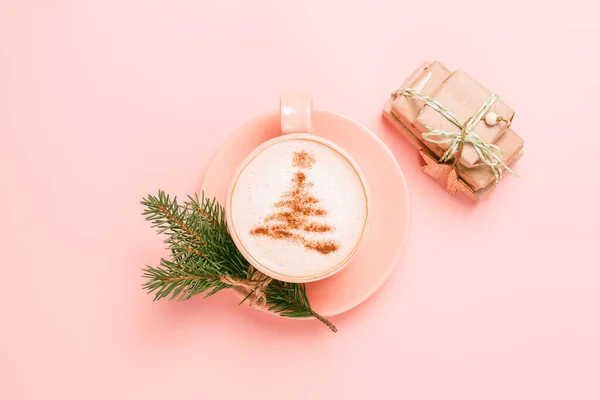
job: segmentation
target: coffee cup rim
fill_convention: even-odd
[[[364,243],[369,224],[370,216],[370,193],[368,185],[364,175],[355,161],[348,153],[335,143],[329,140],[312,133],[289,133],[269,139],[258,146],[242,161],[231,179],[226,195],[225,214],[228,230],[237,248],[251,265],[263,273],[273,278],[281,281],[297,283],[309,283],[327,278],[341,271],[356,255]],[[269,147],[281,142],[290,140],[305,140],[320,143],[332,149],[342,156],[352,167],[359,178],[364,191],[366,206],[366,213],[365,220],[360,237],[352,250],[343,260],[333,267],[314,275],[300,277],[284,275],[273,270],[260,263],[243,244],[238,235],[231,214],[231,207],[232,199],[238,179],[246,167],[261,153]]]

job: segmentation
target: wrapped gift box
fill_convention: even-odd
[[[421,65],[403,84],[403,89],[411,89],[424,98],[432,98],[455,116],[461,125],[454,123],[435,108],[416,98],[397,94],[403,91],[398,91],[389,99],[384,108],[384,114],[415,146],[419,148],[425,161],[439,163],[441,158],[448,149],[448,143],[437,143],[425,139],[424,135],[434,130],[449,132],[461,132],[461,127],[469,118],[473,117],[484,103],[490,99],[492,93],[464,72],[459,70],[452,73],[438,61]],[[478,123],[473,127],[472,131],[481,141],[498,146],[493,153],[509,167],[523,155],[523,140],[510,128],[515,112],[499,99],[492,104]],[[483,163],[474,146],[470,143],[464,143],[460,157],[453,165],[459,183],[464,185],[463,192],[476,199],[480,199],[496,186],[499,177],[489,165]],[[440,165],[448,174],[450,169]],[[425,171],[431,174],[431,166]],[[447,179],[439,181],[447,185]]]

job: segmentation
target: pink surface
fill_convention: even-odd
[[[313,110],[315,140],[325,140],[325,144],[339,147],[354,161],[369,191],[369,225],[356,253],[342,270],[334,270],[336,274],[325,279],[307,284],[307,294],[313,309],[324,316],[332,316],[345,312],[361,303],[378,290],[395,268],[407,240],[410,223],[410,208],[408,191],[405,179],[394,157],[380,140],[364,127],[347,117],[325,110]],[[238,171],[253,151],[261,151],[261,147],[271,145],[279,140],[284,140],[288,135],[281,135],[280,113],[275,112],[256,117],[241,126],[219,150],[213,159],[202,183],[202,190],[207,197],[215,198],[229,210],[230,204],[225,200],[231,193],[229,184]],[[227,211],[229,227],[234,241],[247,260],[253,261],[235,233],[230,217],[231,213]],[[256,268],[267,274],[271,271],[253,262]],[[294,138],[312,136],[293,134]],[[284,279],[276,274],[272,274],[277,279]]]
[[[597,256],[600,239],[600,183],[597,160],[600,143],[596,119],[600,105],[599,12],[594,2],[579,0],[559,3],[509,0],[484,5],[474,1],[292,1],[104,0],[4,1],[0,1],[0,142],[2,282],[0,293],[0,399],[50,399],[279,398],[283,392],[287,399],[600,399],[600,263]],[[358,308],[333,319],[341,331],[334,335],[315,321],[288,321],[234,305],[227,294],[183,303],[153,302],[141,290],[140,268],[166,254],[160,240],[141,217],[140,197],[159,188],[181,195],[197,190],[212,156],[232,132],[251,117],[275,109],[281,91],[313,92],[316,105],[344,113],[369,127],[390,146],[406,176],[411,194],[411,233],[398,267],[378,293]],[[417,151],[381,120],[381,108],[387,97],[422,61],[435,59],[466,71],[517,110],[513,126],[525,138],[526,154],[516,167],[521,178],[509,178],[476,208],[456,201],[420,171]]]

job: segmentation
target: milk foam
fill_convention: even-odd
[[[364,187],[358,174],[352,165],[340,153],[326,145],[315,141],[299,139],[291,139],[276,143],[260,152],[245,168],[239,176],[232,193],[230,210],[234,229],[246,251],[264,267],[279,274],[295,278],[309,277],[325,273],[346,260],[354,251],[364,231],[367,215],[367,201]],[[264,221],[268,216],[285,209],[274,205],[282,200],[282,196],[294,187],[292,181],[299,170],[305,174],[307,182],[313,183],[307,189],[319,202],[314,206],[326,211],[326,215],[309,217],[310,221],[334,228],[328,232],[314,232],[293,229],[292,232],[305,240],[275,239],[265,235],[258,235],[251,233],[256,227],[276,224],[276,221]],[[309,169],[302,170],[292,165],[293,156],[302,151],[308,152],[316,160]],[[340,248],[326,254],[306,247],[303,243],[327,242],[334,243]]]

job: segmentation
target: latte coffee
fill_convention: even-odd
[[[228,204],[230,227],[242,251],[251,263],[272,276],[285,281],[314,281],[330,275],[347,263],[357,250],[365,234],[368,217],[368,196],[364,180],[354,163],[337,147],[323,139],[284,135],[271,144],[257,149],[244,164],[229,192]]]

